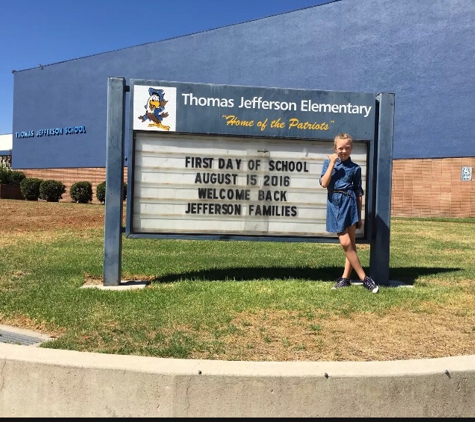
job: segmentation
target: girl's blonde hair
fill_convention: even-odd
[[[341,139],[349,141],[351,144],[353,140],[352,136],[346,133],[340,133],[336,135],[334,139],[334,147],[336,147],[336,143],[337,139]]]

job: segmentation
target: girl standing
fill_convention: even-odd
[[[362,226],[361,214],[363,190],[362,185],[361,169],[359,165],[353,162],[350,157],[352,151],[353,139],[349,134],[341,133],[334,138],[334,152],[324,162],[320,179],[320,185],[328,190],[327,199],[327,208],[326,231],[337,234],[340,243],[345,253],[345,265],[343,273],[338,279],[333,289],[351,286],[350,278],[352,270],[356,272],[364,287],[374,293],[378,292],[379,288],[373,279],[367,276],[361,265],[356,248],[356,229]]]

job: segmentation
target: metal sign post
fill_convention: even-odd
[[[105,217],[103,285],[108,286],[116,286],[120,284],[121,276],[122,225],[123,207],[124,152],[125,112],[125,79],[116,77],[108,80],[107,132],[106,175]]]
[[[375,146],[376,150],[375,159],[375,177],[374,196],[375,200],[370,247],[370,275],[382,285],[389,285],[390,240],[391,197],[392,175],[393,142],[394,126],[394,116],[395,98],[394,94],[388,93],[381,93],[376,97],[379,104],[378,122]]]

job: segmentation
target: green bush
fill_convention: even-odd
[[[101,203],[105,203],[106,189],[106,181],[104,181],[97,185],[96,190],[96,197]],[[123,182],[123,198],[124,202],[126,200],[127,192],[127,183]]]
[[[81,181],[73,184],[70,189],[70,195],[73,200],[78,203],[87,203],[91,201],[93,196],[92,185],[89,181]]]
[[[4,166],[0,166],[0,184],[16,185],[20,185],[21,181],[25,179],[26,177],[24,173],[20,171],[10,170],[12,169]]]
[[[10,178],[10,184],[15,185],[20,185],[22,180],[24,180],[26,177],[24,173],[20,171],[11,171]]]
[[[59,202],[60,199],[62,199],[62,195],[66,190],[66,186],[61,182],[54,180],[45,180],[41,182],[39,189],[39,198],[47,201],[48,202]]]
[[[99,183],[96,188],[96,197],[100,203],[105,203],[105,198],[106,182],[104,181],[100,183]]]
[[[21,181],[20,185],[20,189],[23,196],[26,200],[37,201],[39,197],[40,193],[40,185],[43,180],[36,178],[26,178]]]
[[[9,175],[7,175],[8,170],[11,170],[6,167],[2,165],[1,167],[0,165],[0,184],[7,184],[6,181],[9,177]]]

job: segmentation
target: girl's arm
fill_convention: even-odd
[[[362,211],[362,207],[363,197],[364,191],[362,187],[362,182],[361,169],[362,168],[358,167],[356,172],[355,173],[353,183],[355,187],[355,193],[357,197],[358,213],[358,219],[357,228],[360,229],[362,225],[362,219],[361,215]]]
[[[361,209],[362,211],[362,198],[364,198],[360,195],[357,196],[358,210],[358,220],[357,227],[359,230],[362,226]]]
[[[327,169],[323,176],[321,177],[320,182],[322,187],[326,188],[329,186],[331,179],[333,169],[337,159],[338,159],[338,155],[337,154],[333,154],[329,156],[328,155],[329,160],[329,164]]]

